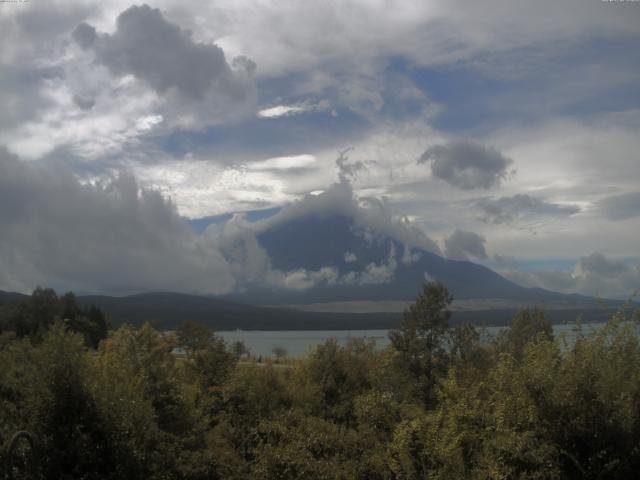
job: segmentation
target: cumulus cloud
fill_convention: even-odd
[[[535,216],[546,217],[564,217],[572,215],[579,212],[580,208],[570,205],[562,205],[546,201],[540,198],[530,196],[526,194],[518,194],[510,197],[503,197],[495,199],[482,199],[476,203],[476,207],[480,212],[479,219],[487,223],[500,224],[510,224],[522,219],[530,218]]]
[[[428,148],[421,156],[417,163],[429,163],[432,175],[460,189],[467,190],[482,188],[487,189],[500,185],[509,173],[507,169],[514,162],[495,149],[466,141],[455,141],[447,144],[437,145]]]
[[[97,34],[95,28],[85,23],[78,25],[73,33],[73,37],[82,48],[90,48],[94,50],[97,62],[106,66],[113,73],[120,76],[131,74],[146,83],[159,93],[174,89],[184,96],[197,100],[202,100],[214,89],[221,91],[226,95],[242,99],[251,93],[251,85],[244,81],[243,74],[252,75],[256,65],[245,59],[235,65],[245,70],[240,73],[235,72],[227,61],[223,50],[215,44],[198,43],[193,40],[189,32],[166,20],[159,9],[152,9],[147,5],[131,7],[120,14],[117,19],[117,30],[112,34]]]
[[[386,283],[393,280],[399,261],[408,264],[419,259],[420,255],[415,249],[440,253],[439,246],[422,231],[405,220],[393,216],[384,202],[369,198],[363,202],[355,196],[351,184],[345,181],[332,185],[320,193],[310,194],[283,207],[279,212],[268,218],[252,222],[246,221],[242,215],[236,215],[224,224],[211,225],[203,234],[218,248],[233,270],[234,277],[238,279],[240,289],[262,281],[273,286],[298,290],[309,288],[318,284],[333,285],[345,284],[354,285]],[[285,271],[272,268],[268,255],[258,240],[261,234],[298,219],[317,217],[329,217],[335,215],[346,216],[353,221],[353,233],[370,242],[391,239],[405,247],[402,256],[398,254],[394,242],[390,242],[388,257],[361,266],[360,270],[339,271],[335,266],[327,265],[314,270],[301,268]],[[355,265],[359,258],[351,252],[345,252],[342,259],[336,258],[336,263],[343,259],[347,264]]]
[[[625,261],[609,257],[599,252],[595,252],[589,255],[580,258],[572,271],[556,269],[548,269],[532,271],[520,271],[514,270],[499,272],[504,276],[515,282],[528,287],[539,287],[565,293],[580,293],[586,295],[626,299],[640,291],[640,261],[636,260]]]
[[[255,112],[257,89],[255,80],[256,64],[244,56],[229,58],[214,42],[198,41],[189,31],[166,19],[160,11],[147,6],[131,7],[120,14],[114,31],[107,33],[116,14],[111,6],[89,3],[50,2],[46,6],[25,4],[24,8],[13,9],[0,19],[0,29],[6,37],[0,46],[0,106],[4,113],[0,118],[0,143],[24,158],[38,159],[62,149],[91,161],[114,157],[125,152],[128,158],[153,157],[149,151],[157,147],[148,143],[149,135],[169,135],[176,128],[198,130],[247,118]],[[139,129],[137,124],[142,118],[161,118],[151,128]],[[188,23],[188,15],[179,19]]]
[[[337,269],[331,266],[327,266],[316,270],[298,269],[286,272],[275,270],[270,271],[267,277],[267,281],[270,285],[296,291],[306,290],[319,284],[324,284],[333,285],[337,283],[339,275]]]
[[[600,201],[598,205],[600,209],[606,217],[612,220],[623,220],[640,216],[640,192],[632,192],[634,193],[629,193],[607,197]]]
[[[23,163],[3,149],[0,153],[0,246],[0,288],[25,291],[39,284],[85,291],[124,293],[148,290],[184,290],[205,293],[224,293],[232,288],[234,281],[227,263],[216,250],[198,240],[182,217],[177,214],[174,206],[157,192],[140,188],[134,177],[124,173],[108,182],[94,185],[79,183],[70,171]]]
[[[487,259],[487,254],[485,248],[486,239],[474,232],[457,229],[448,237],[444,240],[445,250],[445,257],[456,260],[469,260],[470,258],[483,259]]]
[[[394,277],[398,264],[396,258],[396,251],[393,243],[391,243],[387,259],[378,263],[373,262],[368,264],[363,272],[350,272],[343,277],[342,282],[349,284],[380,284],[390,282]]]

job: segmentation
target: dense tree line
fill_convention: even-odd
[[[66,329],[79,333],[83,336],[86,344],[91,347],[96,348],[101,340],[107,338],[108,324],[102,311],[93,305],[86,307],[80,307],[73,292],[68,292],[59,297],[53,289],[39,287],[33,291],[32,295],[18,301],[8,302],[0,305],[0,344],[5,343],[16,337],[20,338],[27,337],[36,342],[43,339],[52,325],[58,321],[63,323]]]
[[[27,429],[37,438],[43,478],[122,479],[511,479],[636,478],[640,468],[640,348],[635,324],[625,319],[623,310],[597,331],[585,331],[578,321],[574,338],[554,338],[551,326],[540,309],[523,310],[515,317],[511,327],[492,339],[470,325],[448,326],[451,297],[444,286],[429,282],[391,335],[391,345],[381,352],[371,340],[353,339],[346,346],[329,339],[306,358],[277,364],[240,361],[244,353],[240,347],[231,348],[207,328],[188,322],[175,334],[165,334],[147,325],[137,328],[122,326],[96,345],[82,329],[70,328],[59,308],[44,328],[34,327],[1,345],[0,354],[0,437],[4,442],[13,431]],[[181,346],[187,355],[177,357],[171,353],[175,346]]]

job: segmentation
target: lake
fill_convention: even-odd
[[[289,357],[301,357],[307,355],[318,345],[331,338],[335,338],[339,343],[344,345],[350,338],[374,338],[378,347],[382,349],[389,344],[388,329],[380,330],[333,330],[311,331],[221,331],[216,333],[224,338],[226,342],[230,344],[236,341],[243,341],[250,351],[251,356],[273,356],[272,349],[277,346],[281,346],[285,348]],[[559,324],[553,326],[555,336],[565,333],[571,338],[575,324]],[[506,327],[484,327],[487,335],[495,335]],[[604,324],[583,324],[583,331],[587,333],[598,328]]]

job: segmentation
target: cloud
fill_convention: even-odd
[[[590,275],[600,276],[606,278],[614,278],[629,271],[630,267],[622,261],[608,258],[601,253],[597,252],[585,257],[581,257],[576,267],[576,275],[582,277]]]
[[[0,152],[0,247],[0,288],[27,291],[39,284],[65,289],[111,293],[127,293],[149,290],[171,290],[207,293],[225,293],[233,287],[234,279],[227,263],[217,250],[199,240],[182,217],[178,215],[173,204],[154,191],[141,189],[133,176],[124,174],[99,184],[80,184],[69,170],[21,162],[2,148]]]
[[[522,219],[525,219],[537,216],[544,217],[564,217],[572,215],[579,212],[580,208],[573,206],[556,204],[525,194],[518,194],[511,197],[503,197],[495,199],[484,199],[480,200],[475,204],[481,213],[479,218],[482,222],[497,224],[510,224]]]
[[[334,267],[327,266],[321,268],[316,271],[312,271],[304,269],[299,269],[286,272],[282,272],[278,270],[271,271],[267,279],[269,284],[290,290],[305,290],[313,287],[319,284],[327,284],[332,285],[338,283],[338,270]]]
[[[485,247],[486,239],[475,233],[470,231],[460,230],[455,230],[449,237],[444,240],[445,248],[445,257],[456,260],[469,260],[470,258],[483,259],[487,258]]]
[[[508,174],[507,169],[513,162],[494,149],[466,141],[456,141],[446,144],[429,147],[421,156],[417,163],[430,163],[432,175],[454,186],[464,190],[468,190],[481,188],[488,189],[495,186],[499,186]]]
[[[209,226],[204,235],[209,239],[209,243],[216,245],[233,270],[233,276],[238,279],[238,288],[248,288],[257,282],[265,282],[276,287],[294,289],[305,289],[320,284],[338,285],[343,284],[377,284],[392,281],[400,260],[408,264],[420,258],[418,252],[411,252],[411,249],[421,249],[440,254],[440,248],[425,233],[405,220],[394,217],[384,202],[369,198],[365,201],[356,197],[349,182],[344,181],[331,185],[323,191],[308,195],[285,206],[271,217],[253,222],[246,221],[242,215],[236,215],[226,223]],[[334,215],[345,216],[353,221],[354,233],[369,241],[393,239],[405,248],[401,259],[397,253],[394,243],[390,242],[388,256],[362,266],[360,270],[351,270],[345,273],[330,265],[325,265],[313,270],[301,268],[285,271],[272,268],[268,255],[258,240],[260,235],[296,220],[317,217],[329,217]],[[353,266],[358,260],[353,253],[345,252],[342,259],[336,257],[335,262],[342,260]]]
[[[312,155],[304,154],[302,155],[276,157],[260,161],[252,162],[248,165],[248,170],[259,171],[275,171],[279,172],[288,171],[297,171],[312,168],[316,166],[316,158]]]
[[[357,261],[357,256],[353,253],[349,252],[345,252],[344,257],[344,261],[347,263],[352,263],[356,261]]]
[[[508,255],[501,255],[497,254],[493,256],[493,260],[498,267],[503,269],[506,268],[515,268],[517,264],[517,260],[516,257]]]
[[[276,118],[296,115],[309,112],[330,110],[330,103],[326,100],[322,100],[318,102],[307,101],[289,105],[278,105],[262,109],[258,111],[257,116],[264,118]],[[335,116],[335,110],[331,113]]]
[[[618,195],[610,196],[603,199],[599,202],[598,206],[606,217],[612,220],[623,220],[633,218],[640,216],[640,192],[634,192]]]
[[[427,237],[396,223],[390,216],[380,219],[381,211],[370,212],[359,206],[349,185],[337,184],[316,196],[311,195],[283,209],[273,217],[252,223],[237,214],[225,223],[210,226],[202,235],[196,234],[178,213],[174,204],[157,191],[141,188],[133,175],[125,173],[93,183],[80,183],[70,170],[41,163],[24,163],[5,149],[0,149],[0,253],[0,289],[28,291],[38,284],[87,292],[122,294],[154,290],[165,290],[209,294],[223,294],[257,284],[302,291],[318,284],[355,283],[383,283],[392,279],[397,265],[395,249],[391,246],[388,258],[370,264],[350,277],[340,277],[336,267],[326,266],[313,270],[298,268],[286,271],[273,268],[267,253],[257,241],[260,233],[302,215],[333,212],[352,215],[357,224],[377,232],[391,232],[406,242],[412,235],[415,244],[429,244]]]
[[[355,196],[352,185],[346,181],[341,181],[330,186],[321,193],[314,195],[308,194],[284,207],[279,212],[267,219],[253,223],[258,232],[267,230],[287,222],[313,215],[319,216],[340,215],[353,219],[355,226],[372,236],[381,235],[390,237],[409,248],[418,248],[437,254],[441,254],[439,246],[421,230],[406,220],[393,215],[385,201],[375,198],[369,198],[361,199]]]
[[[3,38],[0,44],[0,108],[0,131],[12,128],[36,118],[55,105],[55,98],[51,98],[46,91],[47,83],[65,77],[65,70],[59,65],[60,49],[56,39],[65,34],[75,25],[94,10],[95,6],[84,4],[80,5],[51,2],[35,5],[25,2],[17,8],[3,8],[0,17],[0,30]]]
[[[338,153],[339,155],[335,162],[338,170],[338,178],[342,183],[350,182],[356,179],[359,171],[365,170],[365,164],[361,161],[349,161],[349,154],[354,148],[350,147]]]
[[[0,28],[7,38],[0,47],[0,107],[6,112],[0,119],[0,142],[22,157],[39,159],[62,148],[89,161],[111,159],[118,155],[130,158],[153,158],[158,147],[149,143],[149,135],[166,137],[177,129],[202,131],[210,126],[236,122],[253,114],[257,100],[254,62],[240,55],[229,60],[216,43],[197,41],[191,33],[165,18],[159,10],[146,6],[128,8],[119,15],[115,31],[107,33],[116,14],[111,6],[93,4],[79,6],[67,3],[55,3],[51,6],[26,6],[0,18]],[[137,129],[138,120],[150,117],[163,118],[149,129]]]
[[[511,270],[505,271],[499,271],[501,275],[514,282],[525,287],[536,287],[558,292],[567,293],[581,293],[579,289],[578,283],[572,272],[556,269],[546,269],[548,270],[528,271]]]
[[[241,100],[251,94],[251,85],[242,79],[242,74],[252,75],[256,65],[246,59],[235,65],[244,69],[242,73],[236,73],[226,59],[223,50],[214,44],[197,43],[192,38],[191,34],[165,19],[159,9],[152,9],[147,5],[130,7],[118,16],[116,31],[112,34],[97,34],[95,28],[85,23],[78,25],[73,33],[73,37],[82,48],[91,49],[95,52],[97,62],[106,66],[114,74],[120,76],[131,74],[149,85],[157,92],[161,94],[173,89],[177,90],[182,96],[198,101],[205,99],[214,90],[220,91],[229,97]]]
[[[158,191],[142,188],[133,174],[123,173],[97,181],[81,183],[69,169],[42,162],[25,163],[3,148],[0,152],[0,252],[0,289],[27,291],[39,284],[87,292],[122,294],[153,290],[164,290],[212,294],[223,294],[253,285],[269,285],[279,288],[301,290],[320,284],[359,283],[384,283],[392,279],[399,261],[392,242],[388,257],[370,263],[348,276],[341,276],[336,267],[328,265],[312,270],[299,267],[286,271],[273,268],[268,255],[258,241],[259,234],[286,222],[309,215],[346,215],[352,218],[358,231],[375,238],[389,236],[408,248],[425,248],[437,251],[437,245],[420,230],[394,217],[383,202],[377,203],[371,199],[362,206],[348,183],[337,183],[316,195],[310,195],[283,208],[270,218],[248,223],[240,214],[223,223],[211,226],[202,234],[196,234],[178,213],[174,204]]]
[[[625,261],[609,257],[599,252],[595,252],[589,255],[579,258],[573,270],[547,269],[531,271],[520,271],[514,270],[499,272],[504,276],[517,283],[527,287],[539,287],[565,293],[576,293],[607,298],[614,298],[627,299],[632,295],[638,293],[640,286],[640,263],[638,259]]]
[[[73,95],[73,100],[74,102],[80,109],[85,110],[90,110],[95,104],[95,99],[90,98],[86,98],[76,94],[77,95]]]
[[[367,265],[363,271],[359,272],[355,271],[351,271],[342,276],[339,280],[340,283],[361,285],[368,284],[380,284],[387,283],[393,280],[398,264],[396,258],[396,251],[393,243],[390,244],[389,254],[387,258],[378,263],[372,262]]]

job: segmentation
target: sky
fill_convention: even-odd
[[[255,226],[280,212],[341,199],[348,208],[385,210],[380,215],[425,233],[417,244],[450,258],[478,261],[525,286],[624,298],[640,288],[640,2],[591,0],[509,1],[279,0],[160,1],[137,5],[127,1],[29,1],[0,5],[0,289],[28,291],[38,284],[102,293],[122,293],[158,289],[214,293],[233,292],[242,276],[257,275],[286,288],[295,277],[307,285],[322,272],[274,272],[255,242]]]

